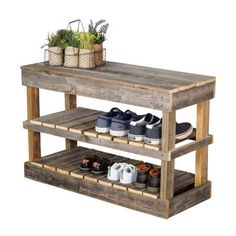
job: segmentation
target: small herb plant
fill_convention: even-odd
[[[64,48],[65,43],[64,39],[65,31],[67,30],[59,30],[55,33],[48,34],[50,33],[48,33],[47,41],[48,41],[46,44],[42,45],[41,49],[42,48],[46,47],[44,46],[53,47],[57,47]]]
[[[89,28],[89,32],[93,34],[96,38],[94,43],[97,44],[102,44],[106,39],[105,35],[106,35],[108,27],[109,27],[109,24],[103,19],[98,21],[94,24],[92,20],[90,20],[90,23],[88,27]]]
[[[72,31],[73,30],[68,30],[67,35],[66,33],[64,41],[65,47],[72,47],[79,48],[80,42],[79,38],[79,34]]]
[[[96,37],[93,33],[89,32],[80,32],[78,36],[78,37],[80,44],[81,45],[79,45],[81,49],[93,49],[94,44],[96,39]]]

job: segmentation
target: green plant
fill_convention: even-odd
[[[92,49],[95,41],[96,40],[96,36],[93,33],[89,32],[81,32],[80,34],[79,32],[78,39],[79,37],[80,47],[82,49]]]
[[[47,43],[41,46],[41,48],[44,48],[45,46],[52,47],[57,47],[64,48],[65,43],[64,38],[67,30],[59,30],[55,33],[53,33],[49,34],[48,32]]]
[[[65,46],[66,47],[71,46],[69,47],[74,47],[79,48],[79,46],[80,42],[78,33],[76,33],[71,30],[70,31],[69,30],[65,36],[64,42]]]
[[[106,35],[108,27],[109,27],[109,25],[106,21],[102,19],[98,21],[94,24],[92,20],[90,20],[90,23],[88,27],[89,28],[89,32],[91,32],[96,37],[95,44],[102,44],[106,39],[105,35]],[[99,25],[100,27],[98,30]]]

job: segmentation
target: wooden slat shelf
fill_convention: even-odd
[[[27,87],[27,120],[23,122],[24,128],[28,129],[29,161],[25,163],[25,176],[38,181],[60,187],[113,203],[157,216],[168,218],[211,197],[211,183],[208,179],[208,145],[213,142],[213,136],[209,134],[209,121],[210,101],[215,95],[215,77],[126,64],[113,62],[107,62],[104,66],[91,69],[69,68],[54,66],[49,66],[43,63],[39,63],[22,66],[22,84]],[[95,131],[96,118],[102,111],[78,107],[76,95],[161,110],[162,114],[162,141],[160,145],[155,146],[139,142],[130,141],[127,137],[113,137],[108,134],[100,134]],[[77,146],[77,141],[81,141],[81,145],[85,143],[94,144],[94,148],[101,146],[137,154],[144,156],[141,161],[145,161],[145,156],[161,160],[161,178],[160,189],[155,193],[151,193],[144,189],[140,190],[134,184],[124,185],[116,181],[110,181],[104,176],[96,177],[89,173],[81,173],[79,166],[81,159],[88,154],[96,154],[108,158],[116,162],[127,162],[136,165],[141,162],[123,157]],[[175,138],[176,120],[176,114],[179,109],[187,107],[193,105],[197,105],[196,127],[192,135],[182,142],[177,142]],[[65,110],[40,117],[40,89],[45,89],[64,93]],[[41,132],[65,138],[65,146],[66,150],[43,157],[41,157]],[[175,169],[176,158],[196,150],[195,165],[195,174],[189,173]]]
[[[106,178],[106,175],[100,176],[94,176],[88,173],[84,173],[79,170],[80,161],[87,155],[95,154],[99,156],[108,158],[114,162],[127,162],[136,165],[142,162],[118,156],[81,147],[77,148],[63,151],[43,157],[39,160],[25,163],[25,176],[32,179],[78,192],[80,193],[98,198],[121,205],[127,206],[134,209],[160,216],[165,218],[171,216],[163,208],[166,203],[160,199],[159,192],[155,194],[147,191],[146,189],[138,189],[132,184],[127,185],[119,183],[118,181],[111,181]],[[175,170],[175,197],[181,196],[183,197],[194,189],[194,175],[183,171]],[[209,195],[204,195],[203,198],[209,197]],[[136,202],[133,202],[134,198]]]
[[[109,134],[100,134],[95,131],[95,124],[97,115],[101,113],[101,112],[94,110],[82,108],[75,108],[77,109],[68,110],[40,117],[33,120],[25,121],[24,123],[24,127],[31,130],[60,136],[66,138],[74,140],[83,141],[90,143],[104,146],[147,156],[164,160],[168,160],[171,158],[176,158],[184,154],[186,154],[199,148],[208,145],[213,142],[212,136],[207,137],[199,140],[194,140],[195,136],[195,131],[189,138],[189,143],[179,147],[169,152],[165,152],[161,151],[161,147],[159,146],[148,145],[143,142],[138,142],[130,141],[127,136],[125,137],[113,137]]]

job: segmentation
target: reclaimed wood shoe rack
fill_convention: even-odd
[[[209,134],[209,101],[214,97],[215,89],[215,78],[208,76],[131,65],[111,62],[107,62],[105,66],[90,70],[48,66],[43,63],[22,66],[22,84],[27,87],[27,98],[28,118],[23,123],[24,128],[28,129],[29,161],[25,162],[25,177],[86,195],[136,210],[165,218],[172,216],[211,197],[211,183],[208,179],[208,145],[213,142],[213,136]],[[108,134],[99,134],[95,132],[96,117],[101,111],[78,107],[76,103],[76,95],[106,100],[145,107],[162,111],[162,144],[158,146],[148,145],[142,142],[134,142],[125,137],[113,137]],[[90,174],[80,173],[79,168],[80,161],[86,154],[95,154],[108,158],[116,162],[126,162],[136,165],[145,160],[145,156],[161,160],[161,179],[160,190],[156,194],[148,192],[145,188],[141,190],[132,185],[123,185],[118,182],[108,180],[105,175],[97,177]],[[176,110],[196,104],[197,108],[197,117],[196,128],[187,142],[175,143]],[[64,93],[65,99],[65,110],[52,114],[40,116],[40,108],[39,89],[45,89]],[[47,156],[41,157],[40,133],[55,135],[66,139],[66,145],[65,150]],[[177,158],[196,150],[195,167],[195,174],[175,169],[175,162]],[[94,144],[94,148],[101,146],[142,155],[142,160],[138,161],[120,156],[82,147],[83,142]],[[81,141],[81,146],[77,147],[77,141]]]

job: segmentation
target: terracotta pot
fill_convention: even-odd
[[[62,48],[58,47],[49,47],[48,52],[49,50],[49,63],[50,65],[61,66],[63,63],[63,59]]]
[[[79,49],[74,47],[66,47],[65,49],[64,66],[69,67],[78,67],[79,61]]]
[[[82,68],[93,68],[95,67],[94,58],[94,49],[80,49],[79,52],[79,67]]]
[[[95,65],[100,66],[104,64],[103,55],[103,45],[101,44],[95,44],[94,47],[95,63]]]

